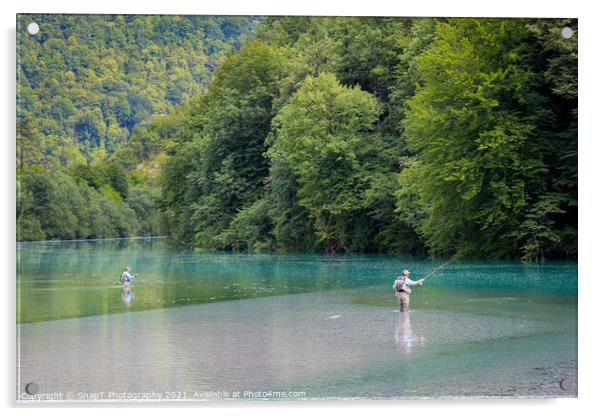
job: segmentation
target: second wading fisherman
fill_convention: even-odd
[[[131,281],[137,276],[136,274],[132,274],[132,267],[128,265],[121,274],[120,277],[120,281],[124,286],[126,285],[130,285]]]
[[[393,288],[395,292],[395,296],[399,299],[400,303],[400,312],[408,312],[409,310],[411,286],[422,285],[425,279],[414,281],[409,278],[410,273],[407,269],[403,271],[403,275],[397,277],[394,283]]]

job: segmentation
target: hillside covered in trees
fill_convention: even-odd
[[[476,19],[268,17],[253,27],[254,20],[238,21],[237,40],[251,26],[253,35],[223,59],[208,83],[204,74],[194,88],[182,88],[169,73],[167,61],[157,60],[167,72],[145,88],[162,92],[162,104],[151,101],[160,94],[138,88],[139,95],[156,104],[147,114],[168,114],[157,117],[142,117],[132,130],[112,113],[105,118],[105,136],[113,122],[125,130],[122,139],[94,141],[76,118],[57,116],[55,129],[67,129],[57,136],[83,146],[82,159],[72,164],[70,152],[58,157],[62,168],[48,167],[41,158],[20,162],[19,209],[20,239],[73,238],[57,227],[49,234],[48,215],[37,202],[53,189],[55,201],[67,201],[72,193],[66,182],[81,188],[80,197],[87,201],[86,191],[101,195],[93,212],[119,219],[118,235],[167,234],[179,245],[204,249],[427,253],[463,257],[575,257],[577,252],[577,21],[568,19]],[[28,147],[49,136],[49,126],[32,117],[32,104],[19,104],[19,122]],[[563,26],[570,26],[576,34],[568,40],[559,35]],[[113,213],[101,204],[110,200],[123,211]],[[197,45],[178,56],[208,52]],[[144,219],[137,229],[129,227],[133,217]],[[129,107],[130,115],[138,114],[136,97]],[[89,231],[75,236],[97,236],[103,233]],[[86,111],[102,113],[102,105],[94,107]],[[159,45],[157,54],[172,52]],[[89,219],[73,219],[80,227]],[[106,154],[95,155],[100,146]]]
[[[211,74],[230,51],[239,49],[257,22],[256,18],[246,17],[96,15],[19,15],[17,34],[17,238],[21,240],[90,238],[159,234],[159,220],[155,206],[158,189],[153,183],[153,175],[127,166],[115,156],[115,150],[133,137],[156,117],[170,112],[181,103],[205,91],[211,80]],[[25,29],[30,22],[37,22],[41,32],[32,36]]]

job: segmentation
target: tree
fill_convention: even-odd
[[[279,160],[289,166],[298,179],[300,187],[298,191],[299,204],[307,209],[315,223],[317,233],[327,252],[343,251],[349,240],[348,222],[363,206],[361,195],[365,186],[364,179],[360,174],[360,159],[363,151],[364,141],[369,141],[370,137],[367,133],[371,131],[380,111],[377,99],[357,87],[351,88],[342,86],[333,74],[324,73],[316,77],[307,77],[300,88],[274,118],[275,134],[273,143],[268,152],[272,160]]]
[[[182,164],[182,168],[167,164],[163,180],[166,206],[172,229],[184,229],[177,223],[186,222],[194,231],[194,244],[199,247],[230,247],[224,243],[229,240],[220,237],[237,213],[257,200],[263,192],[264,181],[268,174],[268,161],[265,155],[265,139],[269,131],[273,115],[272,104],[274,98],[278,93],[278,80],[283,76],[284,58],[282,51],[257,41],[246,43],[238,54],[231,54],[216,72],[214,81],[206,96],[200,102],[189,107],[189,119],[184,130],[189,137],[183,139],[187,142],[173,157]],[[188,241],[191,236],[189,232],[177,233]],[[181,160],[192,156],[193,161]]]
[[[128,197],[128,182],[125,170],[116,162],[112,162],[102,166],[101,170],[101,174],[105,183],[118,192],[120,196],[124,199]]]
[[[401,175],[398,197],[401,213],[406,221],[418,219],[417,228],[434,252],[452,253],[461,256],[511,256],[521,253],[527,257],[542,256],[545,250],[557,243],[559,238],[551,216],[565,212],[560,199],[551,197],[546,178],[551,169],[548,156],[550,135],[546,128],[554,119],[547,96],[542,93],[541,77],[537,76],[537,50],[530,46],[532,39],[527,27],[528,21],[519,19],[454,19],[447,23],[438,22],[434,41],[426,51],[416,58],[416,66],[422,81],[414,96],[408,100],[404,125],[408,142],[417,155]],[[542,213],[548,220],[537,222],[538,247],[520,246],[520,242],[535,231],[533,212]],[[415,201],[417,206],[413,212],[400,206],[407,200]],[[519,235],[526,227],[530,229],[527,234]]]

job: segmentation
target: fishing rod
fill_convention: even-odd
[[[449,259],[449,260],[442,264],[437,267],[431,271],[428,275],[421,279],[422,280],[424,281],[425,280],[447,265],[451,262],[453,261],[453,259]]]

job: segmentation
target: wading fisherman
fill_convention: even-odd
[[[403,271],[403,275],[397,277],[394,283],[393,288],[395,292],[395,296],[399,299],[400,303],[400,312],[408,312],[409,310],[411,286],[422,285],[425,279],[414,281],[409,278],[410,273],[407,269]]]
[[[132,269],[130,265],[126,266],[124,270],[120,276],[120,281],[125,285],[129,285],[130,283],[137,275],[132,274]]]

